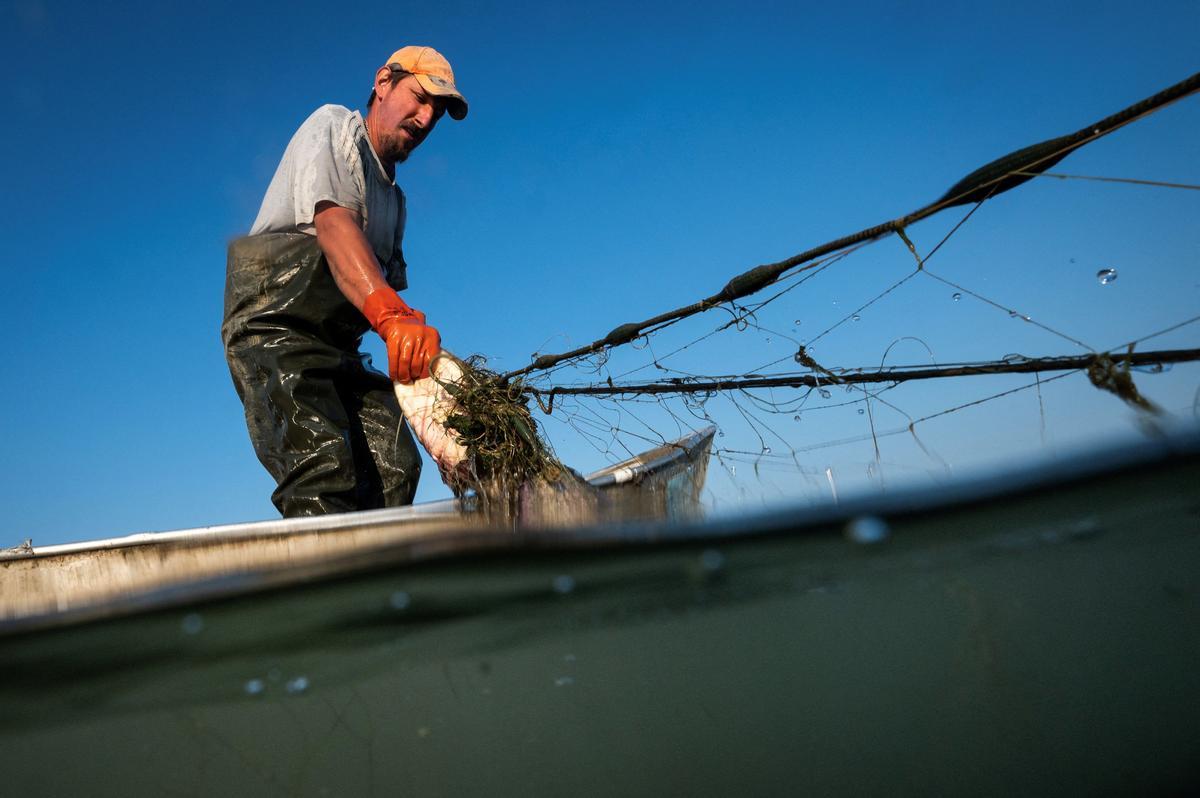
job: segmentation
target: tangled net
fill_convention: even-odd
[[[571,463],[591,449],[613,463],[708,424],[719,427],[713,453],[722,467],[713,501],[737,504],[810,492],[816,500],[838,499],[838,487],[886,487],[910,480],[945,481],[955,469],[1009,455],[1025,463],[1036,446],[1047,453],[1117,427],[1096,387],[1135,408],[1142,431],[1200,418],[1200,392],[1192,379],[1200,365],[1193,274],[1183,264],[1195,254],[1190,212],[1200,197],[1193,138],[1183,133],[1196,106],[1181,109],[1183,126],[1139,126],[1138,159],[1126,159],[1119,168],[1174,169],[1168,176],[1107,174],[1109,151],[1089,145],[1200,91],[1200,73],[1071,134],[1021,148],[970,173],[928,206],[780,260],[731,275],[722,289],[553,355],[535,351],[528,364],[502,375],[536,397],[547,425],[557,425],[559,451]],[[1072,161],[1090,174],[1050,172],[1049,168],[1082,149]],[[1154,402],[1134,380],[1154,380]],[[1140,221],[1123,229],[1119,223],[1126,208]],[[1057,431],[1047,433],[1047,419],[1063,419]],[[743,479],[750,465],[756,486]]]
[[[509,382],[485,367],[486,359],[480,355],[474,355],[461,362],[463,373],[458,381],[438,381],[455,402],[455,410],[447,417],[445,426],[456,434],[468,452],[468,469],[451,487],[458,493],[470,490],[495,498],[497,486],[506,486],[507,492],[527,481],[537,479],[552,481],[560,479],[568,471],[553,455],[528,407],[529,397],[521,380]]]

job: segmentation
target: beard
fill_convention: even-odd
[[[395,163],[403,163],[424,139],[424,133],[419,127],[406,123],[401,125],[384,140],[380,156]],[[400,133],[401,129],[408,133],[412,138],[407,138]]]

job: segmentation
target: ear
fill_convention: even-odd
[[[392,87],[391,72],[387,65],[378,69],[376,73],[374,87],[377,96],[381,98],[387,94]]]

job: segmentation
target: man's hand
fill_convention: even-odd
[[[317,204],[314,220],[318,243],[327,257],[336,284],[349,301],[361,309],[363,314],[387,345],[390,378],[395,382],[410,382],[429,376],[429,363],[440,351],[440,337],[437,330],[426,325],[424,314],[409,307],[386,282],[378,262],[361,229],[361,220],[355,212],[326,201]]]
[[[373,291],[365,299],[362,310],[364,315],[386,344],[390,377],[394,382],[407,383],[429,376],[431,360],[441,351],[440,336],[436,329],[425,324],[425,315],[420,311],[410,308],[390,287]]]

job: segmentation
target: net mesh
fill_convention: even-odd
[[[1132,429],[1159,435],[1200,417],[1200,335],[1197,214],[1200,209],[1200,145],[1186,132],[1195,116],[1194,99],[1160,115],[1158,111],[1200,89],[1200,76],[1195,76],[1078,132],[1016,151],[973,172],[936,202],[911,214],[734,277],[719,293],[639,323],[624,324],[594,342],[560,354],[535,353],[529,366],[504,375],[541,405],[540,421],[564,461],[619,460],[711,424],[718,427],[709,495],[714,505],[803,496],[825,499],[851,487],[887,488],[914,480],[936,482],[1002,461],[1052,457],[1096,438]],[[1140,174],[1113,173],[1132,162],[1142,165]]]

